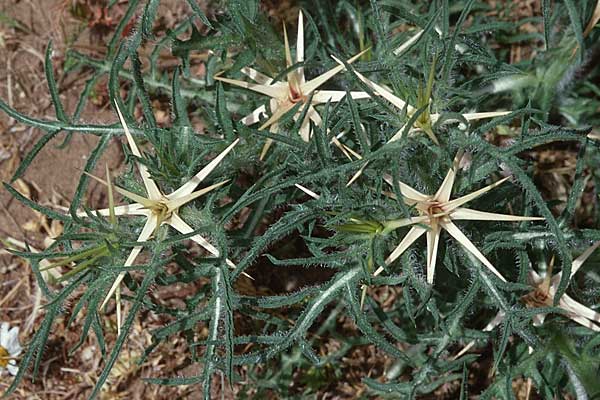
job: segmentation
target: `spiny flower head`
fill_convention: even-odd
[[[322,126],[322,119],[314,107],[316,105],[331,102],[339,102],[346,96],[346,91],[322,90],[318,89],[333,77],[345,69],[345,65],[339,65],[310,80],[306,80],[303,67],[290,70],[287,74],[287,81],[275,81],[271,78],[252,68],[248,67],[241,68],[241,72],[254,81],[253,83],[216,76],[215,79],[240,87],[248,89],[270,97],[270,106],[271,116],[258,128],[261,130],[269,128],[271,132],[275,133],[279,131],[278,121],[298,104],[303,104],[308,107],[305,117],[301,124],[299,134],[305,142],[309,141],[311,136],[310,125],[311,120],[317,126]],[[304,63],[304,38],[303,15],[300,10],[298,21],[298,27],[296,47],[296,63]],[[263,104],[241,120],[244,125],[252,125],[258,123],[262,116],[266,114],[266,108]],[[286,30],[284,25],[285,62],[288,69],[292,68],[294,64]],[[357,99],[370,97],[366,92],[350,92],[351,98]],[[368,48],[346,61],[352,63],[368,50]],[[348,150],[342,146],[335,137],[332,141],[346,154]],[[261,158],[263,158],[271,143],[269,140],[262,151]],[[302,110],[298,110],[294,116],[294,120],[298,120],[302,114]]]
[[[544,218],[517,216],[485,212],[462,207],[467,203],[477,198],[509,179],[505,178],[476,191],[453,200],[450,199],[459,163],[462,156],[462,151],[456,157],[453,164],[435,195],[426,195],[400,181],[398,183],[405,203],[415,208],[420,215],[417,217],[403,218],[386,222],[384,231],[388,232],[406,226],[413,226],[385,261],[387,266],[399,257],[420,237],[425,233],[427,238],[427,282],[432,284],[433,280],[441,231],[445,230],[468,251],[472,254],[492,272],[505,282],[505,279],[454,222],[458,220],[503,221],[527,221],[540,220]],[[386,183],[393,185],[391,176],[385,176]],[[383,270],[382,266],[374,273],[378,276]],[[392,193],[387,195],[395,197]]]
[[[142,216],[146,217],[146,222],[136,242],[145,242],[152,236],[161,225],[166,224],[172,227],[182,234],[188,234],[194,231],[178,214],[179,208],[193,200],[227,183],[226,180],[197,191],[195,189],[221,162],[230,151],[239,143],[239,139],[237,139],[203,168],[197,174],[175,191],[167,195],[163,194],[151,177],[146,166],[140,162],[136,163],[147,193],[147,197],[142,196],[118,187],[114,187],[118,192],[135,203],[115,207],[111,206],[107,209],[95,210],[98,214],[108,216],[113,220],[115,216],[126,215]],[[115,103],[116,109],[132,154],[138,157],[142,156],[131,134],[117,103]],[[220,251],[198,233],[190,238],[216,257],[220,256]],[[119,286],[126,273],[121,272],[110,289],[101,307],[105,305],[114,292],[119,299]],[[123,266],[131,266],[142,250],[142,245],[133,248]],[[109,187],[109,195],[112,186],[110,182],[93,177]],[[225,260],[230,267],[235,268],[235,264],[230,260]],[[79,211],[78,216],[84,216],[88,214],[84,211]]]

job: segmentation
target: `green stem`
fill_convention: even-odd
[[[83,124],[71,124],[60,121],[52,121],[32,118],[20,113],[1,100],[0,101],[0,110],[5,112],[9,116],[13,118],[17,121],[26,125],[49,132],[61,131],[85,133],[101,136],[106,134],[115,135],[120,135],[124,133],[124,131],[122,127],[115,125],[114,127],[105,125]],[[143,131],[135,128],[130,128],[131,132],[139,135],[143,135]]]
[[[103,252],[83,262],[70,271],[66,273],[56,280],[59,282],[61,282],[73,276],[89,267],[89,266],[93,264],[100,258],[105,256],[109,254],[108,250]]]
[[[61,260],[53,263],[43,268],[40,268],[40,271],[44,271],[68,264],[68,263],[73,262],[89,257],[96,257],[103,254],[107,252],[107,248],[106,245],[103,245],[99,247],[94,247],[71,256]]]

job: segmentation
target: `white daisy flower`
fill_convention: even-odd
[[[18,367],[16,361],[16,357],[21,353],[22,349],[18,339],[19,327],[14,327],[9,330],[9,323],[3,322],[0,326],[0,374],[5,368],[12,375],[16,375],[18,372]]]

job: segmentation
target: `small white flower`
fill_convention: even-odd
[[[4,321],[0,326],[0,375],[5,368],[12,375],[16,375],[18,372],[18,367],[15,358],[21,353],[22,349],[18,339],[19,327],[14,327],[9,330],[9,325]]]

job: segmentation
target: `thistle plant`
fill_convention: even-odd
[[[182,0],[189,14],[167,29],[158,29],[160,0],[109,2],[124,10],[103,59],[69,50],[62,75],[86,74],[87,80],[72,111],[61,103],[49,44],[44,69],[56,117],[48,119],[23,114],[0,100],[0,109],[16,121],[44,132],[11,178],[22,177],[45,147],[64,133],[66,149],[73,135],[97,136],[97,145],[88,158],[68,208],[52,207],[33,201],[5,182],[5,189],[27,206],[64,225],[64,232],[45,250],[9,249],[27,261],[45,300],[43,316],[19,352],[9,354],[15,376],[6,394],[14,393],[25,380],[37,380],[54,327],[64,316],[67,328],[80,336],[70,349],[71,359],[86,341],[97,343],[100,369],[87,398],[97,398],[139,327],[144,331],[138,365],[160,365],[139,378],[147,385],[196,386],[205,399],[231,391],[239,398],[349,397],[359,392],[374,398],[516,398],[512,388],[522,382],[542,398],[587,397],[600,393],[590,371],[598,371],[598,245],[600,241],[598,194],[600,159],[589,110],[599,108],[596,65],[580,77],[570,72],[587,68],[585,60],[595,56],[599,34],[596,1],[542,2],[541,15],[528,18],[536,32],[525,36],[500,6],[482,1],[342,1],[298,0],[286,15],[264,13],[267,3],[258,0],[210,2],[207,15],[196,0]],[[568,175],[565,200],[543,190],[540,158],[549,152],[568,152],[577,161],[557,171]],[[105,124],[81,121],[96,86],[106,84],[113,119]],[[526,72],[550,67],[548,60],[561,64],[557,79],[530,81],[544,89],[530,93],[523,85],[498,85]],[[126,165],[118,174],[98,162],[110,143],[123,144]],[[101,183],[109,204],[91,204],[86,195],[90,181]],[[532,60],[511,63],[508,46],[527,46]],[[184,365],[164,369],[162,350],[185,355]],[[295,45],[289,40],[285,21],[298,21]],[[156,106],[169,107],[170,121],[157,120]],[[588,111],[569,115],[567,104],[584,104]],[[175,68],[160,61],[169,50],[179,63]]]
[[[154,234],[161,225],[166,224],[172,227],[184,235],[195,231],[178,215],[179,208],[187,203],[224,185],[227,181],[223,181],[195,191],[196,187],[208,176],[240,140],[237,139],[191,179],[169,195],[164,195],[151,177],[145,165],[138,163],[137,164],[148,198],[116,186],[115,190],[135,203],[117,207],[111,206],[106,209],[96,210],[97,215],[110,216],[114,224],[114,217],[124,215],[137,215],[146,217],[146,221],[136,242],[145,242]],[[116,293],[118,327],[120,332],[120,293],[119,286],[125,275],[121,271],[100,307],[104,307],[111,296]],[[117,104],[115,104],[116,109],[133,156],[142,157]],[[198,233],[189,238],[197,243],[214,256],[219,257],[221,253]],[[131,266],[142,250],[142,246],[134,246],[123,266]],[[107,173],[107,181],[98,180],[109,188],[109,198],[112,198],[111,185],[108,171]],[[235,268],[235,264],[231,260],[226,260],[227,264]],[[79,217],[87,214],[88,210],[77,213]]]
[[[502,280],[506,280],[458,227],[453,221],[460,220],[501,221],[526,221],[539,220],[544,218],[517,216],[486,212],[470,209],[462,206],[479,197],[509,179],[505,178],[454,200],[450,200],[458,166],[461,156],[457,156],[453,165],[446,175],[438,190],[433,196],[426,195],[411,187],[399,181],[400,190],[404,195],[403,201],[417,210],[420,216],[387,221],[384,224],[384,232],[394,230],[404,226],[414,225],[399,244],[394,249],[384,262],[388,265],[393,262],[405,252],[408,247],[425,233],[427,238],[427,283],[432,284],[433,282],[441,231],[445,230],[467,250],[492,272]],[[383,271],[383,266],[375,272],[376,275]],[[393,186],[388,177],[386,181]]]
[[[252,84],[242,81],[225,78],[217,76],[215,79],[257,92],[272,98],[269,103],[271,115],[258,129],[262,130],[268,128],[275,134],[279,131],[278,121],[284,115],[296,107],[303,106],[307,108],[304,112],[298,108],[294,116],[295,120],[301,118],[299,133],[303,141],[308,142],[311,137],[310,121],[318,126],[322,126],[322,119],[314,107],[319,104],[339,102],[346,96],[346,92],[338,90],[318,90],[323,84],[345,69],[344,64],[331,68],[326,72],[306,82],[304,69],[301,65],[304,61],[304,24],[302,10],[298,17],[298,27],[296,47],[296,61],[298,65],[294,66],[285,25],[283,26],[284,36],[285,58],[287,73],[287,81],[276,81],[256,70],[249,67],[241,68],[243,73],[256,82]],[[266,114],[266,108],[263,104],[240,121],[246,125],[252,125],[258,123],[261,117]],[[350,92],[349,95],[354,99],[367,98],[368,94],[364,92]],[[261,159],[263,159],[273,140],[268,140],[261,153]],[[333,140],[340,149],[351,159],[346,148],[345,149],[334,136]],[[366,50],[347,60],[351,63],[360,57]]]
[[[551,274],[555,259],[551,259],[549,270],[543,278],[533,269],[529,272],[528,279],[533,290],[521,298],[522,302],[529,308],[543,308],[554,306],[554,294],[556,291],[556,287],[561,277],[560,272],[555,275]],[[558,303],[558,307],[563,309],[568,317],[574,321],[586,327],[595,331],[600,331],[600,327],[595,323],[600,321],[600,314],[581,304],[565,294],[561,298]],[[579,270],[590,255],[600,246],[599,241],[584,251],[581,255],[574,260],[571,273],[571,278]],[[500,312],[482,329],[485,331],[491,331],[502,323],[505,317],[504,312]],[[541,326],[545,321],[546,313],[533,315],[533,322],[534,326]],[[457,354],[457,358],[469,350],[476,342],[471,342]]]
[[[419,87],[418,96],[417,107],[414,107],[405,101],[396,96],[388,90],[380,85],[370,80],[359,72],[354,71],[357,77],[364,83],[377,95],[382,97],[396,107],[398,112],[406,111],[406,117],[410,120],[414,115],[415,119],[413,125],[408,127],[408,133],[419,131],[425,132],[434,143],[439,145],[439,141],[433,130],[433,126],[441,117],[440,113],[431,113],[430,109],[431,95],[433,89],[435,68],[435,63],[432,63],[431,70],[427,79],[426,88]],[[466,113],[459,115],[463,120],[470,121],[476,121],[482,119],[487,119],[510,114],[510,112],[504,111],[492,111],[490,112]],[[407,127],[403,125],[388,141],[388,143],[401,139]],[[336,60],[341,64],[341,60]]]

